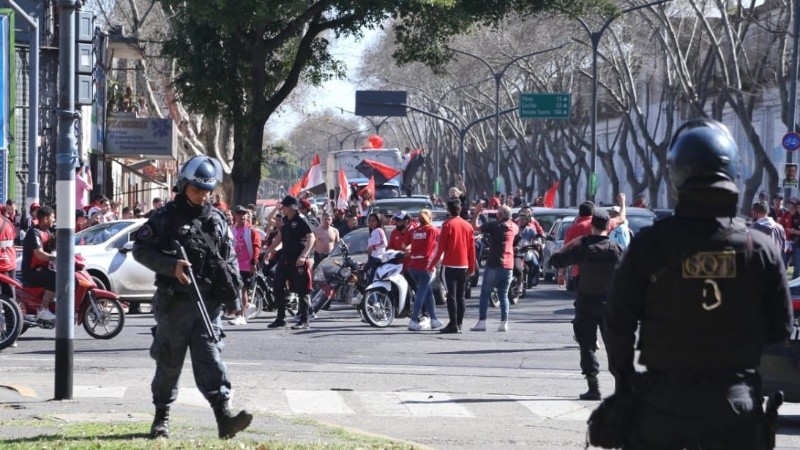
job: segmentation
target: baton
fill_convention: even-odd
[[[219,340],[214,332],[208,312],[203,301],[202,295],[193,272],[191,266],[185,267],[185,272],[190,279],[196,303],[201,315],[210,340],[214,343],[218,343]],[[184,248],[178,241],[174,241],[174,243],[181,253],[182,259],[188,262],[189,260]]]

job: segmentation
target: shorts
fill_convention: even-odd
[[[247,271],[240,271],[240,273],[243,283],[243,288],[248,290],[252,289],[253,285],[254,285],[255,279],[254,273]]]

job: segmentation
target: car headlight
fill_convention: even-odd
[[[321,267],[317,267],[319,268],[316,268],[313,274],[313,281],[316,282],[323,282],[325,281],[325,277],[324,272],[323,272]]]

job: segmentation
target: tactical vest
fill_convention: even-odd
[[[640,247],[635,260],[650,282],[646,286],[639,341],[640,363],[652,370],[699,371],[748,368],[758,365],[767,325],[763,301],[765,290],[753,257],[755,251],[752,237],[747,229],[735,227],[723,229],[710,236],[697,234],[682,224],[678,218],[674,217],[657,222],[648,236],[649,242]]]
[[[620,247],[609,239],[603,239],[598,242],[588,245],[583,259],[579,264],[580,279],[578,285],[578,294],[585,298],[586,296],[607,299],[610,293],[613,282],[615,269],[621,255],[621,251]]]

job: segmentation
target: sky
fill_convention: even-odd
[[[351,37],[343,38],[335,42],[332,48],[332,55],[344,62],[347,67],[347,79],[329,81],[319,88],[309,88],[313,90],[305,97],[309,100],[302,106],[306,112],[313,112],[342,108],[348,111],[355,111],[355,93],[357,88],[351,81],[360,65],[362,52],[373,42],[377,39],[382,30],[366,30],[364,38],[357,42]],[[302,111],[292,107],[282,107],[278,114],[272,116],[267,125],[271,135],[278,139],[286,138],[292,130],[302,120]],[[304,86],[299,86],[295,89],[310,89]]]

